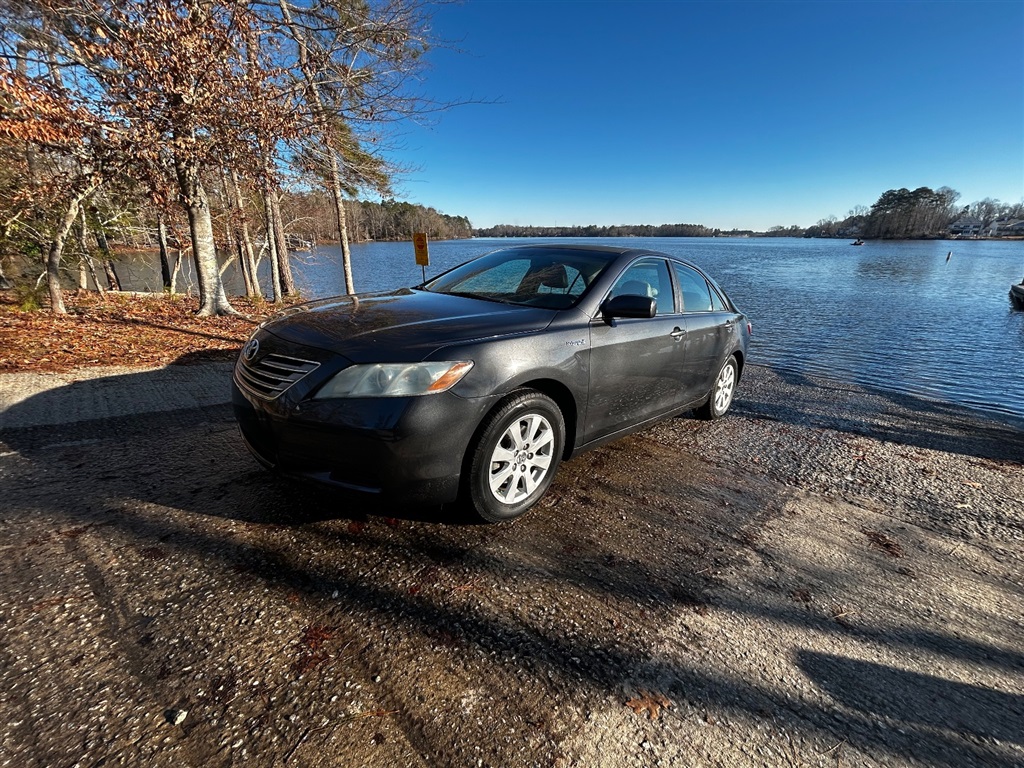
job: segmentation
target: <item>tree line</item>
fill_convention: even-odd
[[[526,226],[502,224],[474,230],[475,235],[481,237],[673,237],[705,237],[718,235],[721,231],[696,224],[628,225],[600,226],[596,225],[578,226]]]
[[[345,206],[350,240],[355,242],[409,240],[414,232],[425,232],[431,240],[442,240],[468,238],[473,236],[472,224],[467,217],[449,215],[426,206],[388,199],[380,202],[361,200],[345,200]],[[282,206],[291,230],[300,237],[320,242],[337,240],[336,227],[333,217],[333,204],[328,195],[321,192],[286,192],[282,199]]]
[[[349,247],[353,223],[361,236],[396,235],[409,221],[466,230],[469,223],[399,203],[353,204],[360,191],[390,199],[395,168],[385,158],[392,126],[411,116],[425,116],[452,105],[432,102],[418,90],[432,40],[426,1],[422,0],[7,0],[0,5],[0,264],[14,254],[42,262],[52,311],[64,312],[60,278],[67,254],[77,258],[81,280],[90,277],[98,288],[117,287],[111,263],[111,237],[141,228],[153,229],[159,242],[165,283],[174,280],[167,253],[177,243],[195,263],[201,315],[234,313],[221,282],[226,259],[239,263],[248,296],[263,298],[256,276],[259,260],[269,260],[274,301],[295,291],[287,256],[289,223],[309,215],[292,205],[302,196],[284,192],[290,188],[318,189],[322,209],[318,232],[342,244],[346,292],[354,292]]]
[[[928,187],[891,189],[884,192],[871,207],[857,206],[842,221],[833,215],[804,230],[803,235],[809,237],[847,237],[854,236],[883,239],[940,239],[948,237],[953,226],[960,221],[969,220],[977,223],[979,231],[987,231],[996,221],[1024,219],[1024,201],[1014,204],[1005,203],[989,198],[967,205],[959,205],[960,193],[946,186],[934,190]]]
[[[551,227],[503,224],[474,230],[474,235],[482,237],[783,237],[861,237],[885,239],[945,238],[949,236],[951,227],[956,221],[971,220],[982,231],[987,231],[993,223],[1003,220],[1024,219],[1024,203],[1008,204],[989,198],[964,206],[957,204],[961,195],[950,187],[931,188],[919,187],[913,191],[905,188],[886,190],[871,207],[857,206],[842,220],[832,215],[805,229],[798,224],[773,226],[763,232],[735,229],[726,231],[697,224],[578,226]]]

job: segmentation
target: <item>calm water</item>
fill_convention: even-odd
[[[577,242],[646,247],[682,256],[709,271],[755,324],[751,360],[796,372],[820,374],[846,381],[1024,417],[1024,313],[1010,310],[1008,287],[1024,276],[1024,242],[963,241],[869,242],[857,248],[842,240],[690,238],[632,238],[628,239],[584,239]],[[414,264],[412,243],[373,243],[353,246],[353,266],[357,291],[383,290],[422,282],[421,269]],[[325,246],[313,254],[300,254],[295,275],[304,294],[312,298],[343,293],[339,247]],[[497,247],[540,240],[481,239],[430,243],[430,276]]]

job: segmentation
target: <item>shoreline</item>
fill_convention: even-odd
[[[601,239],[630,240],[637,239],[759,239],[783,240],[787,239],[848,241],[856,237],[826,237],[780,236],[761,233],[746,235],[731,235],[726,232],[715,235],[688,236],[684,235],[661,236],[657,235],[520,235],[513,236],[475,235],[467,237],[433,239],[429,242],[445,242],[470,240]],[[1015,242],[1024,241],[1024,236],[1002,236],[903,238],[862,238],[864,243],[933,242],[937,241],[950,242],[1000,241]],[[120,244],[111,246],[111,252],[115,255],[159,255],[159,248],[155,246],[136,248]],[[365,245],[375,243],[413,243],[411,237],[405,238],[366,240],[349,240],[350,245]],[[317,250],[318,245],[341,246],[340,240],[332,239],[317,239],[317,246],[311,248],[289,249],[289,253],[309,253]],[[171,248],[178,256],[182,251],[177,248]]]

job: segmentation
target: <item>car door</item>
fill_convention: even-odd
[[[727,325],[732,318],[732,313],[727,310],[722,300],[701,274],[687,265],[673,261],[673,269],[679,288],[686,331],[682,380],[682,390],[685,398],[689,403],[709,393],[714,377],[723,361],[728,334]]]
[[[585,442],[604,437],[618,430],[653,417],[674,407],[679,401],[679,381],[683,372],[682,341],[686,334],[682,318],[677,312],[669,269],[664,259],[646,257],[630,265],[618,279],[606,298],[629,293],[649,296],[656,300],[657,310],[654,318],[617,318],[609,321],[600,315],[591,322],[591,355],[589,396],[584,431]]]

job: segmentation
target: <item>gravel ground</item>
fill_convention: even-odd
[[[473,525],[449,511],[368,507],[336,494],[278,480],[258,469],[240,444],[226,401],[228,366],[217,364],[141,371],[113,370],[61,376],[0,376],[0,765],[502,766],[921,766],[1024,765],[1024,423],[750,366],[733,414],[718,423],[676,418],[566,463],[541,505],[516,523]]]

